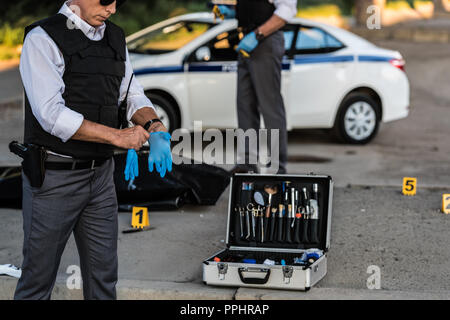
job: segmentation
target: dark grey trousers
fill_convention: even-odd
[[[118,207],[113,178],[114,162],[111,158],[100,167],[92,169],[73,170],[47,170],[42,188],[31,187],[27,177],[22,173],[23,189],[23,225],[24,235],[22,275],[18,282],[14,299],[50,299],[62,253],[70,236],[73,231],[80,258],[80,265],[83,282],[83,293],[85,299],[116,299],[116,287],[118,269],[117,250],[118,225],[117,218]]]
[[[244,58],[240,55],[238,63],[238,76],[237,105],[238,123],[239,127],[245,131],[249,129],[260,130],[260,117],[262,115],[266,129],[279,129],[279,159],[272,159],[273,162],[279,160],[279,167],[280,171],[286,170],[287,158],[287,141],[286,118],[285,109],[281,92],[281,80],[282,60],[285,52],[284,45],[284,37],[282,31],[277,31],[266,39],[250,54],[250,58]],[[248,163],[251,146],[245,149],[245,155],[238,155],[239,159],[245,157],[245,163]],[[269,151],[271,140],[269,135]]]

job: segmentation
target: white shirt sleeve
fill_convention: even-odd
[[[128,95],[127,103],[128,107],[127,112],[127,120],[130,121],[135,112],[144,107],[150,107],[155,110],[154,106],[145,94],[143,88],[135,77],[133,77]],[[125,76],[121,84],[120,91],[120,96],[119,103],[125,98],[130,80],[133,70],[130,60],[129,56],[128,49],[126,49],[126,67]]]
[[[84,119],[83,115],[68,108],[62,96],[65,86],[62,78],[64,73],[64,58],[54,42],[42,28],[38,26],[33,29],[26,37],[24,43],[19,67],[22,80],[31,108],[33,114],[39,123],[45,131],[59,138],[64,142],[70,139],[80,127]]]
[[[276,9],[275,10],[274,14],[275,14],[281,18],[286,21],[288,21],[296,16],[297,12],[297,0],[272,0],[270,1],[274,3]]]

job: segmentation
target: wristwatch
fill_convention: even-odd
[[[256,38],[258,41],[262,41],[265,37],[263,33],[261,32],[259,28],[257,28],[255,32],[256,36]]]
[[[148,129],[153,125],[151,124],[158,123],[156,122],[162,123],[160,119],[156,118],[154,119],[153,119],[149,121],[144,125],[144,129],[148,131]]]

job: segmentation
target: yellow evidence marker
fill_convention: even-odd
[[[408,195],[411,196],[416,194],[416,192],[417,178],[408,177],[404,177],[403,180],[403,187],[402,192],[404,195]]]
[[[132,212],[132,217],[131,226],[134,228],[142,228],[147,227],[149,226],[148,209],[149,208],[143,207],[133,207]]]
[[[446,214],[450,214],[450,194],[443,194],[442,201],[442,212]]]

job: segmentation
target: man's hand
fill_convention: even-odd
[[[258,46],[259,42],[256,38],[256,36],[255,32],[250,32],[252,33],[247,34],[240,42],[237,48],[236,49],[237,52],[240,52],[242,50],[246,52],[246,53],[250,53],[251,52]]]
[[[169,133],[160,131],[162,132],[151,132],[149,142],[150,149],[148,161],[149,171],[153,173],[153,165],[155,165],[157,173],[160,173],[161,178],[165,177],[166,171],[172,172],[172,158],[170,146],[170,142],[171,136]]]
[[[144,143],[149,139],[150,135],[144,128],[138,125],[130,128],[123,129],[118,131],[114,140],[114,145],[120,148],[127,149],[133,149],[137,151],[141,148]]]

